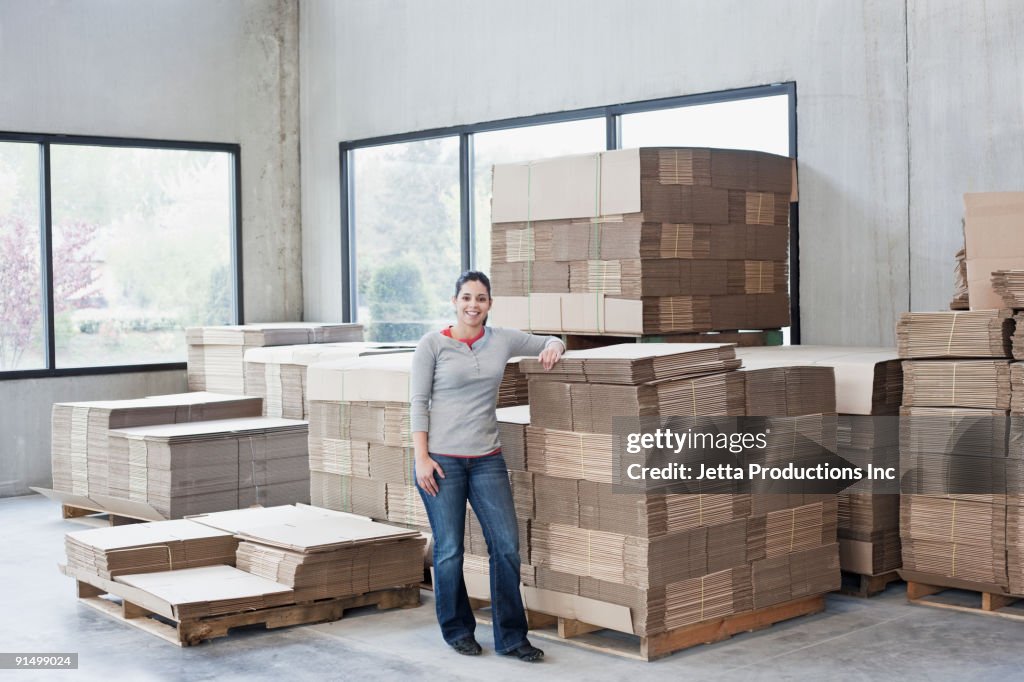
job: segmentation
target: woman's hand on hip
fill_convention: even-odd
[[[428,495],[435,496],[439,493],[438,481],[434,478],[435,471],[441,479],[445,478],[443,469],[439,463],[427,455],[415,455],[415,474],[417,483]]]
[[[546,371],[551,369],[559,361],[563,354],[564,348],[561,343],[549,343],[542,351],[539,355],[538,359]]]

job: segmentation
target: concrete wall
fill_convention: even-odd
[[[0,0],[0,130],[224,142],[241,144],[244,302],[247,321],[296,320],[302,315],[298,126],[298,8],[296,0],[179,0],[155,2],[128,0]],[[27,485],[49,485],[49,413],[53,401],[131,397],[185,390],[184,371],[0,382],[0,496],[27,492]]]
[[[905,4],[888,0],[769,0],[764,2],[652,0],[641,2],[450,0],[369,2],[303,1],[300,20],[302,92],[303,267],[306,315],[314,320],[340,315],[339,201],[337,143],[343,140],[623,102],[788,81],[797,82],[801,204],[801,302],[804,342],[864,344],[894,343],[894,318],[909,305],[908,158]],[[951,293],[950,270],[954,250],[945,249],[940,259],[943,291]]]

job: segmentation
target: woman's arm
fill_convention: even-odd
[[[439,464],[429,457],[428,446],[429,411],[436,360],[433,350],[429,346],[429,342],[425,336],[418,344],[413,357],[410,384],[410,418],[414,449],[415,474],[418,483],[423,490],[432,496],[436,496],[438,489],[434,474],[435,470],[441,478],[444,478],[443,470]]]
[[[560,339],[554,336],[545,336],[535,335],[512,329],[507,329],[503,331],[511,335],[509,340],[510,358],[520,355],[527,356],[536,355],[546,369],[550,369],[561,357],[565,350],[565,345]]]

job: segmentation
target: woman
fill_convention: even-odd
[[[517,330],[486,327],[485,323],[492,303],[490,283],[485,274],[468,270],[457,280],[453,300],[457,314],[456,325],[424,335],[416,347],[412,370],[411,415],[417,484],[433,531],[434,592],[437,615],[445,641],[462,655],[478,655],[482,651],[474,636],[476,622],[469,602],[463,577],[464,532],[467,501],[471,504],[483,530],[489,553],[491,603],[496,652],[532,662],[544,657],[542,651],[528,643],[525,613],[520,594],[520,562],[517,523],[506,465],[501,454],[496,417],[497,393],[508,359],[521,355],[538,355],[545,369],[549,369],[560,359],[565,347],[558,338],[531,335]]]

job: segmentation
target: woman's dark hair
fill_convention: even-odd
[[[485,286],[489,299],[491,296],[491,284],[489,278],[482,272],[473,270],[469,270],[462,273],[455,283],[455,296],[458,297],[462,287],[467,281],[477,281]]]

